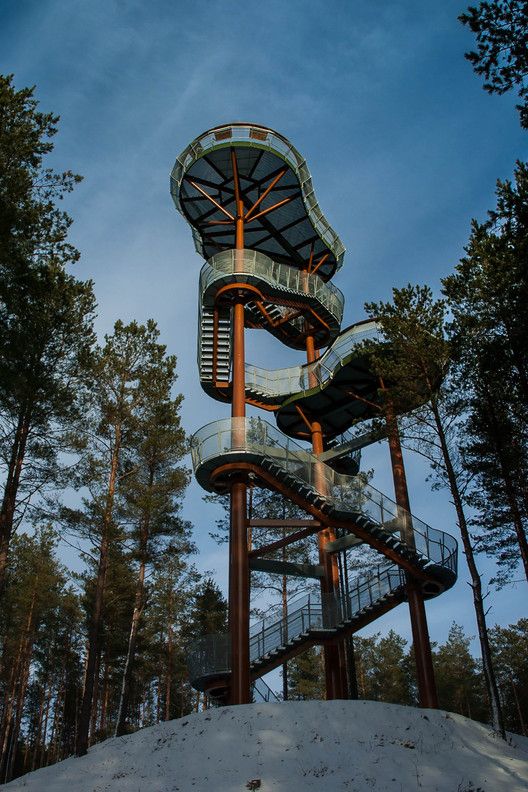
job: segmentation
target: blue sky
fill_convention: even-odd
[[[249,120],[273,127],[289,138],[308,160],[320,205],[347,248],[346,263],[334,282],[346,295],[345,325],[364,318],[363,302],[389,298],[391,287],[425,281],[438,293],[441,278],[450,273],[463,252],[472,216],[481,219],[494,204],[495,179],[511,177],[515,159],[527,156],[512,97],[489,97],[462,54],[472,46],[472,36],[456,21],[464,2],[333,0],[246,1],[214,0],[140,2],[136,0],[0,0],[0,69],[14,74],[17,87],[35,84],[42,109],[62,115],[52,164],[58,169],[72,168],[86,177],[66,203],[74,221],[71,237],[83,254],[76,274],[94,280],[99,306],[98,333],[110,332],[115,319],[157,319],[168,350],[178,356],[179,388],[184,395],[183,421],[188,433],[227,411],[200,392],[196,364],[197,283],[201,261],[194,250],[189,227],[172,207],[167,178],[176,157],[191,140],[208,127],[233,120]],[[185,515],[194,522],[200,568],[215,569],[218,582],[226,585],[227,555],[208,540],[215,514],[193,482],[186,500]],[[413,512],[432,526],[457,532],[447,493],[431,493],[422,462],[408,458]],[[463,567],[457,587],[428,605],[430,630],[435,639],[444,640],[453,618],[475,633],[468,577]],[[490,598],[490,622],[507,623],[525,615],[526,583],[518,583]],[[300,361],[265,334],[248,342],[248,360],[269,367]],[[365,453],[365,466],[376,468],[375,486],[391,494],[387,448],[380,444]],[[408,615],[403,605],[368,630],[395,628],[408,637]],[[480,560],[485,576],[493,572],[491,563]]]

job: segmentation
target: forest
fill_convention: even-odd
[[[12,74],[0,76],[0,463],[2,467],[0,532],[0,783],[74,754],[83,755],[92,744],[209,706],[206,699],[189,687],[185,654],[193,638],[227,630],[227,602],[214,580],[196,570],[193,528],[180,514],[191,471],[185,466],[189,440],[181,423],[182,394],[177,393],[177,360],[160,341],[157,324],[115,321],[113,332],[100,341],[94,331],[96,304],[93,283],[75,278],[75,264],[80,254],[68,239],[72,220],[60,202],[83,178],[71,171],[55,172],[47,163],[59,125],[59,116],[41,110],[34,87],[17,88]],[[366,350],[387,390],[386,409],[380,407],[380,422],[387,420],[389,405],[423,404],[399,422],[404,447],[426,459],[433,487],[442,489],[452,502],[461,546],[470,572],[466,594],[474,604],[478,657],[470,652],[471,639],[455,621],[446,639],[432,648],[441,707],[504,729],[528,734],[528,618],[506,626],[490,625],[486,590],[478,560],[485,553],[496,562],[495,588],[528,580],[528,434],[528,164],[517,161],[513,178],[497,181],[496,204],[485,219],[472,221],[464,254],[435,296],[427,283],[394,287],[391,301],[366,304],[366,315],[381,323],[383,341],[366,343]],[[482,3],[459,18],[476,36],[477,50],[466,56],[490,93],[518,90],[521,126],[527,129],[526,52],[528,11],[525,3]],[[394,631],[349,640],[349,692],[352,697],[416,705],[412,648]],[[322,655],[314,648],[283,666],[282,699],[322,698]],[[256,591],[265,589],[268,605],[283,614],[296,590],[290,579],[273,580],[262,572],[252,582]],[[279,495],[267,493],[251,505],[253,516],[295,518]],[[75,574],[64,563],[64,548],[81,555],[84,572]],[[309,543],[294,550],[305,558],[315,550]],[[373,562],[367,552],[358,558],[358,569]],[[220,520],[217,539],[225,542],[225,520]],[[282,560],[297,560],[280,550]]]

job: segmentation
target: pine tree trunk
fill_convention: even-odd
[[[53,721],[52,734],[53,736],[51,749],[52,763],[57,763],[59,760],[63,721],[65,690],[63,680],[63,675],[62,673],[60,685],[57,690],[57,694],[55,698],[53,710]]]
[[[161,717],[162,707],[161,708],[162,702],[162,668],[160,668],[158,677],[157,682],[157,690],[156,713],[156,722],[160,723],[162,719]]]
[[[131,693],[132,674],[139,624],[143,608],[143,597],[145,570],[145,564],[144,559],[142,559],[139,572],[135,596],[135,601],[130,630],[127,654],[122,683],[117,722],[115,732],[115,736],[122,736],[126,731],[126,723]]]
[[[33,625],[36,594],[36,586],[33,590],[25,627],[19,642],[16,659],[13,665],[8,686],[2,722],[1,739],[2,743],[0,757],[0,777],[4,778],[7,770],[9,747],[14,724],[13,716],[16,696],[22,682],[23,665],[28,646],[32,646]]]
[[[358,697],[362,699],[366,699],[366,687],[364,669],[363,664],[360,659],[359,663],[356,662],[356,667],[358,670]]]
[[[43,728],[41,746],[41,750],[39,763],[39,767],[47,766],[47,732],[49,719],[49,715],[52,691],[51,684],[47,689],[45,707]]]
[[[441,418],[436,404],[432,401],[431,406],[440,443],[448,481],[456,512],[460,532],[471,580],[471,586],[482,657],[484,676],[490,705],[493,729],[504,738],[506,738],[501,705],[493,666],[482,593],[482,583],[476,564],[472,545],[456,476],[453,466]]]
[[[37,758],[40,751],[40,747],[42,738],[42,729],[44,713],[44,706],[46,694],[46,688],[43,686],[40,699],[39,710],[37,721],[35,728],[35,735],[31,761],[31,766],[27,769],[32,771],[37,768]]]
[[[526,729],[518,696],[517,687],[515,683],[512,674],[509,677],[511,684],[517,711],[519,722],[521,734],[526,735]]]
[[[26,450],[30,424],[31,413],[29,409],[23,409],[19,416],[11,450],[0,513],[0,600],[3,596],[5,589],[9,547],[13,531],[15,509],[22,468]]]
[[[131,694],[132,676],[138,630],[144,602],[144,586],[146,565],[147,539],[148,530],[146,524],[141,527],[141,544],[140,563],[136,585],[134,608],[132,616],[126,660],[123,676],[115,736],[122,736],[126,730],[126,722]]]
[[[101,712],[99,728],[104,737],[106,734],[106,729],[109,694],[109,665],[107,652],[105,652],[104,661],[103,683],[101,697]]]
[[[54,716],[53,731],[55,735],[54,754],[53,763],[58,762],[60,758],[63,731],[66,700],[67,679],[66,678],[66,651],[63,656],[63,660],[58,684],[57,693],[54,704]],[[69,649],[71,642],[71,633],[68,633],[65,642],[64,649]]]
[[[516,489],[512,480],[511,473],[505,457],[505,452],[501,432],[496,415],[495,406],[488,390],[486,388],[486,400],[489,417],[493,426],[493,430],[495,449],[499,462],[500,472],[504,485],[513,524],[527,581],[528,581],[528,542],[524,528],[523,520],[520,511],[516,494]]]
[[[7,783],[12,777],[13,767],[17,752],[18,746],[18,740],[23,713],[26,693],[29,680],[30,665],[33,652],[33,643],[31,642],[27,648],[25,657],[21,683],[19,688],[16,705],[15,715],[11,737],[11,746],[6,767],[5,780]]]
[[[167,626],[167,668],[166,675],[165,698],[165,707],[164,720],[168,721],[170,718],[171,699],[172,677],[172,655],[173,651],[172,620],[172,615],[173,595],[172,590],[169,599],[169,610]]]
[[[42,767],[46,764],[46,740],[48,732],[48,726],[49,712],[51,697],[51,685],[46,687],[44,694],[44,705],[42,717],[42,725],[40,734],[39,749],[36,758],[36,764],[37,768]]]
[[[106,505],[102,523],[101,541],[93,610],[90,620],[88,639],[88,655],[86,669],[86,676],[78,728],[76,751],[77,756],[85,755],[88,749],[88,741],[93,702],[97,663],[100,652],[100,644],[103,621],[103,606],[109,560],[110,538],[110,528],[113,515],[113,510],[121,441],[120,429],[118,425],[115,429],[115,441],[111,461]]]
[[[99,702],[100,698],[99,694],[100,682],[101,654],[100,652],[96,659],[96,665],[94,675],[94,682],[92,698],[92,702],[90,722],[89,736],[88,747],[95,741],[95,737],[97,730],[97,724],[99,712]]]
[[[431,648],[423,595],[419,584],[410,573],[406,573],[406,591],[409,608],[413,640],[414,654],[420,707],[438,709],[438,699]],[[398,516],[402,522],[401,535],[404,542],[411,548],[415,548],[415,540],[405,470],[398,425],[392,402],[387,399],[386,410],[386,423]]]

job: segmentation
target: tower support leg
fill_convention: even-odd
[[[230,550],[229,583],[229,628],[231,643],[231,678],[229,700],[230,704],[244,704],[250,702],[249,610],[250,594],[250,584],[247,533],[247,513],[246,484],[244,479],[234,481],[231,487],[230,504]],[[232,415],[233,420],[232,447],[245,446],[245,349],[244,329],[245,321],[244,302],[242,296],[233,306],[233,332]],[[238,170],[234,150],[232,154],[237,206],[236,229],[236,270],[243,268],[244,231],[243,206],[239,194]]]
[[[323,648],[326,696],[327,700],[348,698],[348,690],[346,668],[346,654],[343,641],[325,644]],[[337,607],[339,591],[339,574],[337,560],[334,555],[327,554],[324,549],[326,544],[336,538],[332,529],[328,527],[318,533],[319,558],[324,570],[324,576],[321,581],[321,590],[324,601],[325,596],[335,598]],[[312,422],[311,427],[313,454],[318,455],[323,453],[324,447],[322,428],[320,422]],[[313,336],[307,335],[306,342],[307,362],[312,363],[316,358],[315,345]],[[316,484],[318,491],[324,494],[326,489],[326,483],[316,466]],[[312,387],[317,383],[310,377]]]
[[[229,700],[230,705],[250,703],[249,642],[249,570],[247,546],[246,493],[246,484],[241,481],[233,483],[231,490],[230,558],[229,579],[229,628],[231,639],[231,680]]]

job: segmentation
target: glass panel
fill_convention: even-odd
[[[310,494],[326,501],[347,520],[365,525],[367,519],[367,530],[381,529],[396,536],[401,545],[407,544],[416,554],[431,563],[455,569],[457,546],[456,540],[448,534],[432,528],[410,514],[365,481],[364,476],[349,476],[338,473],[315,457],[308,451],[284,435],[275,427],[261,419],[229,418],[208,424],[194,435],[191,442],[193,464],[196,472],[206,461],[215,460],[219,465],[233,452],[242,453],[250,460],[266,469],[272,464],[279,481],[289,474],[288,486],[302,489],[305,498],[310,499]],[[411,528],[411,539],[405,540]]]

